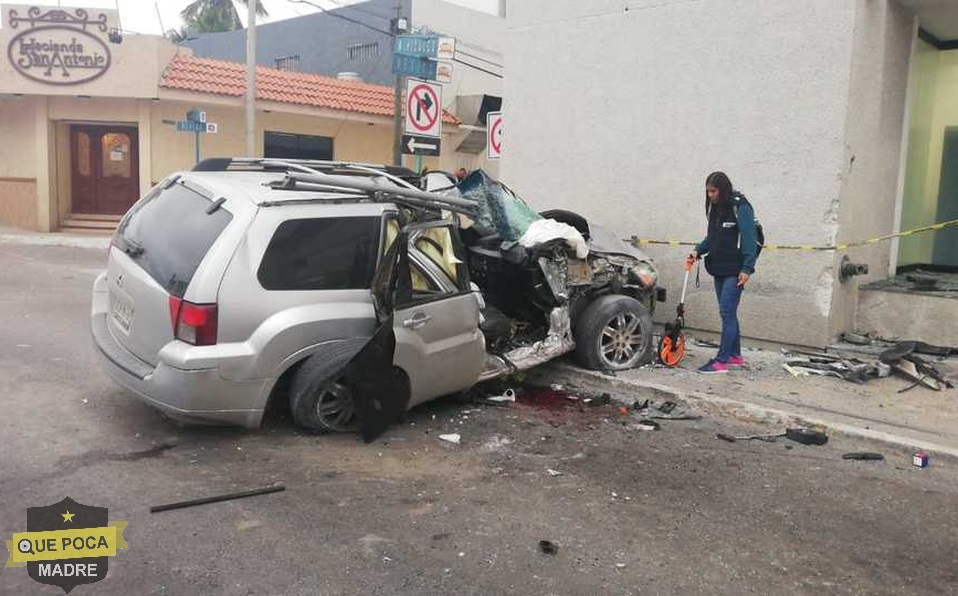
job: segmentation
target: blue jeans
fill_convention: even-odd
[[[722,324],[720,347],[716,359],[721,362],[727,362],[732,356],[741,356],[741,335],[737,312],[743,290],[738,284],[738,276],[722,276],[714,278],[716,292]]]

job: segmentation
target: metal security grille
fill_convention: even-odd
[[[291,55],[289,56],[282,56],[274,58],[275,66],[278,70],[296,72],[300,71],[300,55]]]
[[[371,43],[357,44],[351,45],[346,47],[347,55],[347,59],[351,61],[368,61],[380,57],[380,48],[378,42],[373,42]]]

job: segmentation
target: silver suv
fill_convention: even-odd
[[[665,296],[651,262],[642,253],[570,211],[535,213],[507,188],[478,170],[462,181],[438,172],[420,178],[407,170],[359,164],[261,159],[213,159],[163,180],[124,215],[111,244],[107,268],[94,282],[91,323],[93,340],[109,376],[176,420],[257,427],[271,398],[288,399],[296,424],[319,431],[360,430],[369,441],[406,410],[429,399],[467,389],[481,381],[529,368],[574,350],[583,366],[598,369],[624,369],[652,360],[652,309]]]

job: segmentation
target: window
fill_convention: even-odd
[[[232,219],[232,214],[221,206],[211,213],[207,212],[213,202],[202,195],[180,184],[175,184],[164,190],[160,186],[135,206],[117,228],[116,245],[131,257],[169,293],[178,297],[183,296],[197,268],[213,244]]]
[[[353,61],[369,61],[378,58],[380,55],[380,50],[378,42],[373,42],[371,43],[356,44],[347,46],[346,51],[348,60]]]
[[[333,139],[329,137],[303,135],[272,131],[266,131],[264,137],[264,157],[273,158],[328,160],[333,160]]]
[[[123,133],[106,133],[101,136],[101,146],[102,156],[101,160],[103,177],[114,177],[129,178],[131,174],[131,144],[129,136]]]
[[[288,56],[279,56],[274,59],[276,69],[285,71],[300,72],[300,64],[301,60],[299,55],[292,55]]]
[[[258,271],[258,279],[266,290],[337,290],[370,288],[376,266],[381,224],[380,217],[332,217],[324,218],[288,220],[279,225],[268,246]]]

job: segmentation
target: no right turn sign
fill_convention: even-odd
[[[489,112],[487,115],[487,157],[490,159],[500,159],[502,152],[502,148],[503,120],[501,112]]]

